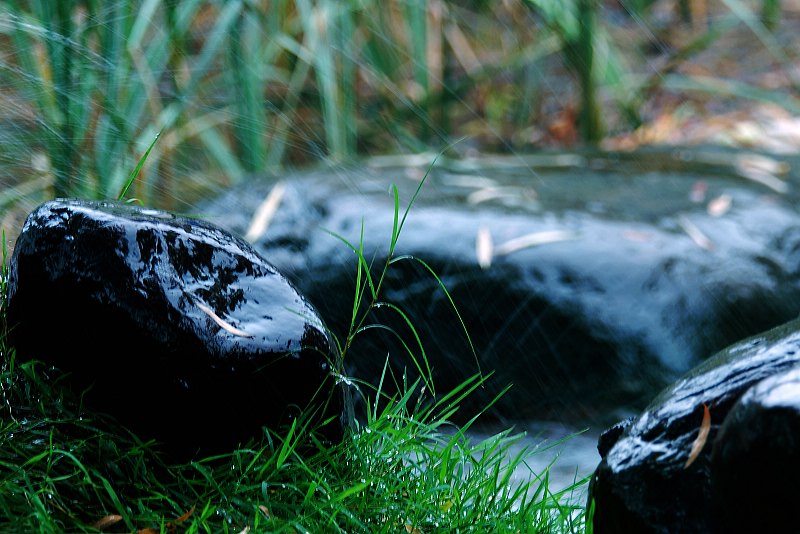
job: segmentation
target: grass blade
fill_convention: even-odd
[[[140,158],[134,170],[130,173],[117,198],[118,201],[122,201],[128,193],[128,191],[144,165],[150,153],[161,135],[161,131],[155,135],[153,140],[145,152]]]
[[[427,270],[430,275],[434,277],[440,287],[443,291],[458,319],[462,329],[467,339],[469,346],[477,367],[479,375],[483,374],[481,368],[480,361],[465,323],[449,291],[442,280],[431,266],[421,259],[411,255],[403,255],[392,259],[391,262],[393,264],[400,261],[413,261],[421,265]]]

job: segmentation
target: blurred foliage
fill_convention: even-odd
[[[23,198],[40,200],[51,196],[116,197],[137,161],[159,131],[163,133],[129,194],[145,203],[179,209],[221,187],[237,183],[256,173],[321,161],[346,161],[357,156],[439,149],[465,137],[455,150],[515,151],[602,141],[604,132],[631,131],[647,119],[648,103],[666,86],[713,92],[720,85],[677,74],[681,67],[734,28],[747,28],[779,66],[790,66],[790,53],[769,31],[780,20],[781,6],[777,0],[749,3],[738,0],[723,0],[715,13],[708,13],[706,0],[637,0],[610,2],[595,0],[513,0],[469,2],[459,0],[141,0],[133,2],[88,0],[8,0],[0,8],[0,169],[0,210]],[[735,90],[735,97],[766,98],[751,83]],[[688,27],[677,22],[686,8],[703,20]]]

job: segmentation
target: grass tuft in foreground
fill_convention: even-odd
[[[410,393],[397,398],[339,446],[324,446],[310,433],[271,434],[263,443],[222,456],[176,466],[163,464],[151,444],[143,444],[109,421],[75,409],[72,400],[48,387],[40,368],[30,365],[2,372],[4,410],[0,438],[0,526],[3,530],[52,532],[108,529],[112,531],[165,532],[178,528],[187,532],[365,532],[434,532],[438,531],[505,532],[573,532],[582,531],[582,510],[563,502],[573,487],[554,495],[547,490],[547,474],[520,484],[513,484],[510,474],[525,461],[525,454],[509,457],[508,450],[519,437],[504,433],[476,443],[446,424],[446,416],[479,381],[473,378],[450,397],[422,410]],[[26,400],[29,406],[11,409],[8,404]]]
[[[69,390],[59,387],[60,373],[37,362],[17,364],[13,348],[6,344],[7,265],[4,258],[0,281],[0,530],[34,532],[304,532],[520,532],[583,532],[584,509],[573,500],[582,481],[555,494],[549,490],[547,472],[516,481],[530,451],[510,452],[523,436],[504,432],[479,442],[466,433],[479,414],[460,427],[449,423],[462,401],[487,379],[479,373],[450,392],[430,395],[426,380],[402,377],[398,394],[391,395],[364,383],[365,416],[340,444],[323,443],[301,417],[281,432],[266,432],[263,438],[229,454],[171,466],[160,458],[155,443],[143,443],[107,416],[87,410]],[[380,282],[373,282],[360,245],[356,248],[363,284],[370,287],[369,310],[377,304]],[[391,243],[393,251],[408,209],[400,222],[398,201],[395,190],[395,227]],[[371,326],[355,319],[365,288],[359,285],[353,314],[356,331]],[[155,394],[143,384],[142,391],[128,392],[135,403],[136,395]],[[73,350],[74,340],[64,340],[66,350]],[[417,370],[429,367],[423,355]],[[215,432],[215,421],[209,421],[208,432]]]
[[[108,418],[79,409],[76,399],[50,385],[57,382],[57,376],[36,364],[13,366],[13,352],[3,345],[4,368],[0,376],[2,387],[2,428],[0,432],[0,526],[2,530],[51,532],[104,530],[122,532],[304,532],[578,532],[583,530],[582,507],[564,503],[577,486],[553,495],[548,489],[546,473],[517,485],[510,476],[526,460],[525,452],[511,457],[508,450],[520,437],[505,432],[476,443],[447,422],[461,400],[481,383],[477,376],[432,405],[410,387],[404,395],[395,397],[380,411],[371,406],[365,423],[342,443],[331,447],[316,440],[313,432],[299,431],[296,427],[230,454],[181,465],[164,465],[152,444],[140,442]]]

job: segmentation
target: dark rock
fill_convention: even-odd
[[[486,388],[479,390],[463,413],[482,408],[508,383],[515,385],[493,408],[494,415],[512,419],[598,420],[628,405],[641,410],[654,394],[709,355],[738,340],[786,322],[800,313],[800,220],[794,195],[781,195],[738,176],[731,165],[737,154],[708,156],[684,151],[648,154],[570,155],[496,158],[437,162],[403,226],[396,253],[420,257],[438,273],[458,306],[484,371],[496,371]],[[286,178],[283,199],[267,230],[254,244],[308,296],[340,339],[349,327],[356,263],[354,253],[324,230],[330,230],[357,244],[363,223],[365,256],[378,268],[384,264],[393,222],[392,182],[399,186],[401,210],[412,196],[430,161],[405,165],[401,157],[397,163],[375,160],[362,166],[309,171]],[[393,264],[384,284],[384,297],[406,311],[417,328],[440,390],[448,390],[479,370],[460,324],[438,282],[418,263],[406,261]],[[396,374],[415,367],[389,333],[373,329],[357,340],[346,357],[349,370],[357,377],[378,381],[387,353]],[[245,235],[253,214],[275,182],[251,182],[197,208],[223,227]],[[490,267],[482,270],[476,258],[476,238],[481,230],[491,235],[495,253]],[[571,238],[538,246],[509,246],[513,239],[541,232]],[[389,310],[376,316],[414,344],[405,321]],[[707,201],[728,194],[730,209],[720,217],[708,215]],[[692,203],[690,193],[700,179],[706,188],[706,203]],[[692,238],[685,228],[696,228],[708,239]]]
[[[749,389],[734,406],[725,419],[714,443],[711,461],[711,484],[717,520],[721,532],[792,532],[798,530],[797,512],[798,484],[800,480],[800,368],[795,367],[790,371],[767,378]]]
[[[8,315],[10,338],[20,360],[39,359],[69,373],[68,382],[77,394],[86,389],[85,404],[109,413],[144,438],[157,438],[177,457],[229,451],[241,443],[263,435],[262,425],[272,428],[291,421],[306,406],[316,406],[335,419],[323,429],[330,440],[341,440],[350,398],[335,379],[343,369],[337,351],[316,311],[279,272],[243,241],[210,224],[157,211],[117,203],[59,200],[43,204],[28,217],[16,245],[10,268]]]
[[[661,393],[645,411],[639,415],[605,454],[591,481],[589,499],[594,505],[594,533],[643,532],[678,533],[685,532],[708,533],[714,530],[711,475],[712,444],[733,406],[748,389],[766,378],[788,370],[800,364],[800,319],[736,344],[710,358]],[[706,442],[694,462],[686,466],[703,420],[704,404],[709,408],[711,424]],[[759,487],[772,496],[774,487]],[[762,439],[771,440],[771,435],[762,435]]]
[[[606,456],[610,450],[617,442],[624,432],[626,430],[633,424],[634,418],[630,417],[613,425],[601,433],[597,442],[597,449],[601,458]]]

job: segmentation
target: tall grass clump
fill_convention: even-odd
[[[6,52],[0,56],[0,99],[4,104],[7,127],[1,131],[3,158],[20,166],[3,178],[21,195],[109,198],[120,188],[130,167],[158,132],[164,132],[132,194],[146,203],[170,208],[220,186],[239,182],[252,173],[273,170],[284,164],[349,159],[360,153],[423,149],[427,145],[442,146],[450,140],[443,107],[448,102],[475,109],[464,99],[470,87],[457,79],[491,79],[504,62],[481,62],[482,51],[469,44],[471,11],[437,0],[340,2],[332,0],[285,0],[273,3],[232,0],[145,0],[137,2],[11,0],[0,5],[0,42]],[[528,46],[510,60],[520,65],[534,50]],[[496,51],[494,41],[479,46]]]
[[[577,128],[584,142],[597,143],[606,132],[638,128],[658,92],[712,93],[734,98],[772,101],[793,111],[799,108],[790,53],[772,32],[781,13],[780,2],[764,0],[759,7],[732,0],[723,1],[721,14],[697,25],[697,31],[674,45],[659,44],[662,58],[652,62],[643,51],[659,30],[650,19],[653,1],[622,2],[617,8],[592,0],[519,0],[507,2],[458,2],[442,0],[276,0],[143,0],[138,2],[82,0],[10,0],[0,3],[0,179],[0,210],[23,198],[36,202],[56,196],[111,198],[125,181],[126,172],[159,131],[163,134],[131,195],[147,204],[170,208],[188,207],[195,199],[259,173],[291,165],[348,160],[361,155],[438,150],[465,136],[479,149],[513,151],[570,142],[571,135],[549,133],[549,124],[567,118],[567,131]],[[792,91],[767,91],[751,83],[679,73],[680,67],[736,28],[746,27],[792,81]]]
[[[535,14],[523,2],[506,4],[483,2],[468,6],[441,0],[404,0],[345,2],[330,0],[285,0],[273,3],[232,0],[145,0],[138,2],[11,0],[0,4],[0,97],[4,111],[0,157],[13,165],[2,177],[18,195],[108,197],[120,189],[128,170],[159,131],[164,133],[132,194],[146,203],[170,208],[224,185],[238,183],[251,174],[279,168],[283,164],[346,160],[360,154],[429,150],[446,146],[453,139],[485,131],[511,149],[514,136],[507,126],[528,127],[537,120],[539,92],[546,85],[545,74],[536,70],[537,62],[560,51],[553,38],[560,35],[563,49],[585,29],[583,43],[606,43],[601,33],[551,16],[559,3],[534,0]],[[585,50],[575,72],[603,71],[604,60],[588,63]],[[15,197],[0,195],[0,202],[9,203]]]
[[[427,361],[414,342],[405,346],[417,355],[417,370],[424,379],[399,378],[399,394],[385,393],[386,366],[381,384],[371,385],[343,376],[339,378],[359,385],[366,407],[354,430],[338,445],[324,442],[302,416],[288,428],[272,430],[231,453],[175,465],[163,460],[155,443],[139,441],[107,415],[85,409],[69,390],[59,387],[61,372],[36,362],[17,363],[14,351],[6,342],[5,305],[7,301],[8,266],[4,260],[0,280],[0,484],[0,530],[52,532],[74,531],[195,532],[486,532],[582,532],[584,521],[582,506],[575,504],[582,482],[554,493],[549,488],[547,471],[518,479],[531,449],[510,453],[523,437],[507,431],[478,442],[469,437],[469,430],[481,414],[474,414],[464,426],[450,423],[461,402],[486,380],[478,373],[450,392],[433,393]],[[364,329],[380,327],[359,315],[359,299],[367,295],[366,313],[386,304],[380,297],[385,271],[402,258],[393,258],[374,272],[363,255],[363,239],[355,247],[359,272],[351,332],[340,345],[344,353]],[[389,248],[393,251],[411,204],[401,216],[395,189],[395,224]],[[65,350],[76,350],[71,341],[65,339]]]

